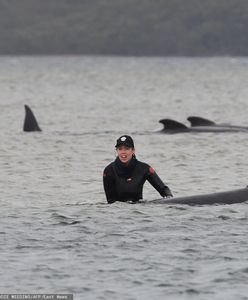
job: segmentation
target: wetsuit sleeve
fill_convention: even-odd
[[[162,197],[171,197],[173,196],[172,193],[167,185],[166,186],[157,174],[153,168],[149,167],[149,169],[147,179],[152,186],[159,192]]]
[[[116,201],[115,198],[115,193],[113,188],[114,186],[114,179],[110,170],[108,169],[110,168],[105,168],[104,172],[103,173],[103,184],[106,197],[108,203],[114,203]]]

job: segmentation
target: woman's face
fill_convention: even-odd
[[[119,157],[120,161],[124,163],[128,163],[132,158],[133,154],[135,154],[135,149],[128,147],[124,145],[119,146],[117,149],[116,149],[118,157]]]

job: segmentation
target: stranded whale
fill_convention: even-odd
[[[35,117],[32,111],[28,105],[24,105],[25,109],[25,116],[23,128],[23,131],[28,132],[37,131],[41,131],[41,130]]]
[[[203,118],[197,117],[189,117],[188,119],[191,123],[191,127],[189,127],[177,121],[170,119],[163,119],[159,120],[159,123],[163,124],[164,128],[160,132],[171,134],[179,133],[204,132],[217,132],[215,133],[222,132],[248,132],[248,127],[237,126],[226,124],[220,124],[218,125],[213,122]]]
[[[216,127],[224,127],[228,129],[232,129],[244,131],[248,131],[248,126],[243,126],[227,124],[228,123],[217,124],[214,122],[205,118],[200,117],[196,116],[191,116],[186,119],[191,123],[191,127],[211,126]]]
[[[196,205],[202,205],[223,204],[228,204],[241,203],[247,201],[248,201],[248,189],[246,186],[246,188],[227,191],[207,194],[190,196],[182,197],[176,197],[167,199],[165,198],[149,201],[149,203],[151,202],[165,204],[175,204]]]

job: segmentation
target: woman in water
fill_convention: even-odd
[[[117,158],[104,169],[103,178],[103,183],[106,196],[108,203],[113,203],[116,201],[123,201],[121,202],[131,201],[135,202],[143,198],[143,186],[146,180],[159,192],[162,197],[172,197],[172,194],[168,186],[165,185],[156,173],[154,169],[147,164],[136,159],[133,139],[129,135],[124,135],[117,139],[116,146]]]

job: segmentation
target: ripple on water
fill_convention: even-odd
[[[1,178],[0,244],[2,268],[0,275],[0,290],[7,293],[46,292],[74,293],[74,299],[166,299],[213,299],[220,300],[247,299],[247,203],[224,206],[191,206],[154,204],[148,202],[161,196],[146,183],[144,190],[144,203],[128,205],[124,203],[107,204],[103,191],[102,172],[105,166],[115,158],[114,144],[117,137],[124,133],[134,135],[137,158],[151,164],[168,184],[176,196],[194,195],[239,188],[247,185],[248,145],[247,133],[205,134],[182,134],[170,135],[154,132],[158,125],[158,119],[168,117],[187,124],[186,118],[191,114],[198,114],[218,122],[230,122],[247,126],[248,96],[247,81],[248,71],[246,58],[212,58],[208,59],[188,58],[164,58],[56,57],[0,57],[1,116],[0,121],[1,152],[0,156]],[[43,130],[41,134],[21,132],[20,120],[24,118],[23,106],[28,99]]]

